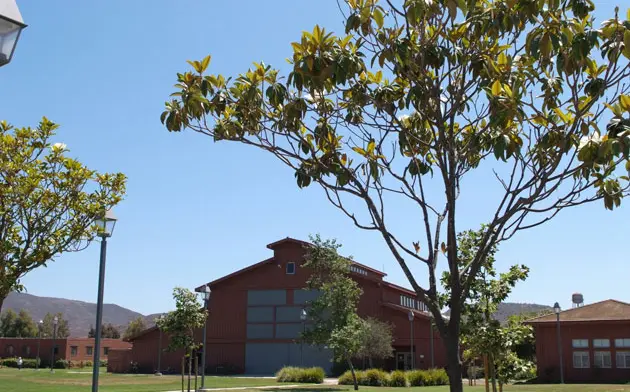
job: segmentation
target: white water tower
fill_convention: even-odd
[[[572,296],[572,304],[573,308],[578,308],[584,306],[584,298],[582,294],[580,293],[574,293]]]

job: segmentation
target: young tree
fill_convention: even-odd
[[[207,310],[198,302],[198,298],[196,294],[184,288],[176,287],[172,293],[176,303],[176,309],[155,320],[159,329],[170,336],[169,350],[174,351],[183,349],[184,353],[184,357],[188,359],[188,391],[190,391],[191,385],[191,371],[193,367],[193,351],[200,347],[200,343],[195,338],[196,331],[203,327],[205,319],[207,318]],[[184,376],[182,372],[182,381]]]
[[[390,323],[381,321],[377,319],[369,317],[364,322],[363,333],[361,337],[361,346],[357,354],[357,358],[367,359],[369,363],[369,367],[373,369],[373,359],[384,359],[392,357],[394,350],[392,346],[393,338],[393,327]]]
[[[37,128],[14,128],[4,121],[0,122],[0,215],[0,310],[5,299],[11,291],[23,290],[20,280],[30,271],[46,264],[65,252],[77,251],[85,248],[94,237],[94,219],[104,210],[116,205],[124,196],[126,178],[123,174],[101,174],[88,168],[75,159],[68,157],[65,145],[61,143],[50,143],[58,126],[44,117]]]
[[[42,337],[49,338],[53,338],[54,324],[54,317],[57,316],[58,320],[56,331],[56,338],[66,338],[70,336],[69,324],[67,320],[63,318],[63,313],[59,312],[55,314],[47,313],[42,320]]]
[[[293,170],[299,187],[320,184],[330,202],[360,228],[380,234],[420,299],[428,306],[446,348],[451,391],[461,391],[460,324],[464,303],[489,251],[495,245],[555,217],[560,211],[599,200],[608,209],[614,209],[628,192],[628,157],[630,150],[630,84],[622,82],[630,76],[630,22],[616,14],[599,27],[594,24],[592,0],[410,0],[380,3],[376,0],[347,0],[346,36],[337,36],[317,26],[292,45],[291,72],[283,79],[277,70],[261,63],[233,79],[205,73],[211,58],[190,62],[195,71],[178,74],[176,90],[160,118],[170,132],[190,129],[219,141],[235,141],[267,151]],[[481,182],[492,191],[482,222],[488,225],[474,257],[463,267],[458,259],[459,199]],[[410,206],[405,216],[419,216],[417,241],[406,240],[407,233],[397,232],[387,208],[389,204]],[[442,316],[436,267],[441,258],[450,274],[449,320]],[[429,281],[422,285],[409,269],[409,263],[424,263]]]
[[[351,360],[357,356],[362,347],[363,338],[365,334],[365,323],[357,314],[357,307],[362,291],[358,285],[349,275],[351,263],[351,258],[346,258],[339,255],[337,250],[342,246],[334,240],[322,240],[318,235],[311,238],[312,245],[306,247],[306,251],[304,267],[312,270],[312,274],[307,282],[307,288],[314,290],[318,290],[321,294],[309,304],[308,314],[313,323],[313,327],[304,332],[302,337],[307,343],[323,346],[327,346],[333,351],[336,361],[346,361],[353,375],[355,391],[358,387],[354,367]]]
[[[15,319],[14,326],[14,337],[19,337],[23,338],[36,337],[38,336],[38,328],[36,324],[32,318],[29,312],[24,309],[21,309],[18,314],[17,318]]]
[[[146,329],[147,327],[143,317],[138,317],[130,322],[127,327],[123,336],[123,340],[127,340],[137,335]]]
[[[103,325],[101,331],[101,338],[119,339],[121,336],[119,329],[117,327],[110,323]],[[96,333],[95,329],[91,326],[89,331],[88,334],[88,338],[94,338]]]
[[[464,355],[470,359],[487,356],[489,365],[489,372],[488,376],[492,382],[493,391],[496,392],[497,368],[498,364],[503,364],[502,368],[507,374],[507,365],[517,344],[524,343],[526,338],[524,334],[528,327],[513,322],[504,328],[493,316],[501,303],[507,299],[516,283],[525,280],[530,270],[524,265],[513,265],[508,272],[497,275],[494,265],[497,248],[495,244],[488,252],[476,276],[471,280],[470,291],[462,309],[461,340],[465,348]],[[458,233],[458,259],[462,267],[470,263],[478,252],[487,227],[483,226],[479,231],[470,230]],[[451,285],[450,272],[445,272],[442,278],[446,291],[442,301],[447,301],[450,297]]]

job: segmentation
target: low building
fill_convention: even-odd
[[[69,338],[55,339],[53,344],[53,339],[47,338],[0,338],[0,357],[4,358],[19,357],[36,359],[39,353],[42,363],[49,363],[54,349],[55,359],[63,359],[74,362],[87,361],[93,361],[94,338]],[[101,347],[100,360],[108,360],[109,349],[116,349],[131,348],[131,343],[118,339],[101,339]]]
[[[312,273],[303,266],[306,242],[287,238],[267,245],[274,252],[272,257],[209,283],[212,293],[208,308],[209,312],[207,339],[207,372],[212,373],[228,372],[254,374],[272,374],[283,366],[321,366],[330,372],[332,352],[325,348],[302,345],[297,342],[303,329],[308,327],[308,322],[302,322],[299,316],[309,300],[315,299],[316,293],[306,290],[306,282]],[[357,311],[361,317],[374,317],[391,323],[393,327],[395,356],[381,365],[390,369],[408,369],[413,365],[418,368],[441,367],[446,365],[445,351],[438,333],[431,328],[430,315],[423,304],[417,300],[414,292],[384,280],[384,273],[353,261],[350,274],[359,284],[363,291]],[[132,339],[133,345],[131,357],[142,372],[153,372],[159,370],[164,372],[181,370],[181,352],[163,352],[169,343],[168,336],[163,336],[155,327],[147,330]],[[409,320],[409,311],[414,314],[413,324]],[[411,329],[413,325],[413,342]]]
[[[608,300],[566,310],[559,313],[559,324],[556,314],[545,315],[528,321],[533,327],[536,341],[536,353],[538,376],[542,381],[554,382],[560,380],[560,358],[562,358],[562,367],[565,382],[613,382],[630,380],[630,304],[614,300]],[[560,334],[561,357],[558,345],[558,329]]]

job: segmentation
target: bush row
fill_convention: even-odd
[[[63,359],[59,359],[55,361],[54,368],[59,369],[80,368],[93,366],[93,362],[88,360],[86,361],[70,361]],[[6,358],[4,359],[0,359],[0,366],[8,367],[13,368],[17,368],[17,358]],[[37,368],[37,359],[23,358],[23,368]],[[45,368],[50,366],[49,362],[45,360],[41,360],[39,368]],[[100,362],[100,367],[107,367],[107,361],[105,360]]]
[[[417,370],[404,372],[399,370],[388,373],[382,370],[376,369],[371,369],[363,371],[355,371],[358,384],[365,386],[383,386],[396,387],[419,386],[427,386],[448,385],[449,382],[447,372],[443,369]],[[340,385],[353,385],[353,378],[351,372],[347,371],[340,377],[338,381]]]
[[[277,372],[276,377],[278,382],[308,383],[315,383],[320,384],[324,382],[325,373],[323,369],[319,367],[306,368],[292,367],[285,367]]]

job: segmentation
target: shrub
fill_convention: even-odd
[[[338,384],[341,385],[353,385],[353,379],[352,374],[350,370],[348,370],[341,375],[338,380]],[[364,371],[355,371],[355,376],[356,374],[358,384],[361,385],[367,385],[366,382],[366,372]]]
[[[317,367],[307,368],[289,367],[285,367],[276,373],[276,377],[278,382],[286,382],[309,383],[323,383],[325,375],[324,369]]]
[[[388,377],[387,373],[379,369],[370,369],[365,372],[365,376],[363,385],[370,386],[387,386]]]
[[[390,375],[388,381],[388,386],[393,387],[407,387],[408,385],[408,381],[407,376],[404,371],[398,370],[397,371],[393,371]]]
[[[64,359],[58,359],[60,360],[56,360],[54,364],[54,368],[59,369],[68,369],[69,367],[69,361],[68,361]]]
[[[89,368],[93,367],[93,362],[89,360],[85,361],[83,361],[83,363],[82,367],[91,367]]]
[[[426,371],[427,375],[427,385],[449,385],[449,380],[448,375],[444,369],[440,369],[434,368],[435,369],[430,369]]]
[[[426,371],[422,370],[415,370],[411,371],[407,371],[407,378],[410,386],[414,387],[427,385],[426,384]]]
[[[106,360],[102,360],[99,362],[99,366],[102,367],[107,367],[108,365],[108,361]]]
[[[17,368],[17,358],[8,358],[4,359],[0,359],[0,365],[6,367]],[[23,357],[23,363],[22,367],[25,368],[36,368],[37,360],[35,359],[24,359]]]

